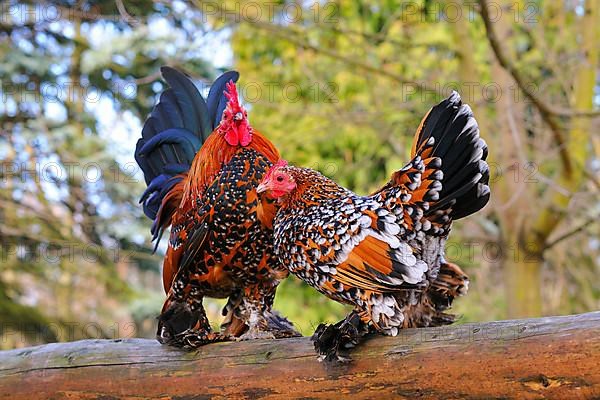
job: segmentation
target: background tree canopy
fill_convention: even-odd
[[[148,222],[137,203],[145,185],[132,155],[142,123],[163,88],[158,67],[166,64],[186,70],[202,86],[222,70],[233,68],[241,72],[240,90],[248,106],[252,124],[273,140],[288,161],[317,169],[360,194],[374,190],[407,161],[413,133],[427,110],[455,88],[472,107],[491,151],[492,202],[476,216],[457,223],[447,249],[449,259],[462,265],[471,278],[470,294],[456,303],[456,311],[467,321],[581,312],[600,308],[600,201],[600,80],[599,76],[600,2],[596,0],[562,1],[341,1],[319,2],[271,1],[114,1],[3,2],[0,11],[1,94],[0,113],[0,322],[3,348],[50,341],[96,337],[153,336],[163,296],[160,282],[161,250],[152,256]],[[339,319],[345,310],[291,277],[280,287],[275,305],[307,335],[320,321]],[[218,320],[219,302],[207,305],[212,319]]]

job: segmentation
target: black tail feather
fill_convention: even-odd
[[[161,68],[161,73],[173,92],[182,113],[185,123],[185,128],[205,139],[212,131],[212,123],[205,100],[201,95],[191,79],[179,71],[170,67],[165,66]]]
[[[435,141],[432,149],[427,149],[426,157],[439,157],[442,161],[440,168],[443,174],[442,188],[439,194],[439,199],[431,203],[426,215],[430,215],[439,210],[450,209],[450,217],[454,220],[465,217],[476,212],[486,205],[490,197],[489,182],[489,167],[485,161],[488,153],[487,146],[484,140],[480,138],[478,125],[469,106],[463,104],[458,92],[453,92],[451,96],[432,108],[423,121],[414,143],[413,150],[414,155],[419,154],[421,150],[427,148],[427,143],[432,137]]]

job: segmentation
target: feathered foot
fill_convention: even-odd
[[[301,336],[290,321],[272,309],[275,288],[271,285],[265,286],[257,285],[246,289],[243,295],[240,293],[231,297],[223,311],[223,315],[226,317],[223,326],[226,333],[234,333],[241,340],[266,339],[275,339]]]
[[[240,336],[238,340],[271,339],[276,339],[294,337],[298,337],[302,335],[296,330],[291,322],[274,311],[264,311],[261,315],[250,319],[250,326],[244,334]]]
[[[227,341],[231,340],[230,336],[219,333],[200,331],[192,329],[178,335],[174,338],[173,343],[170,344],[177,347],[181,347],[185,349],[195,349],[202,346],[207,344],[212,343]]]
[[[248,329],[244,334],[240,336],[235,338],[236,341],[259,340],[269,340],[276,339],[275,335],[271,332],[258,329]]]
[[[197,299],[186,301],[178,301],[167,299],[162,313],[158,318],[159,322],[158,324],[157,339],[160,343],[182,348],[191,349],[210,343],[230,340],[230,336],[226,334],[212,332],[209,322],[202,306],[202,299]]]
[[[242,298],[241,293],[237,292],[230,296],[227,303],[222,310],[222,314],[224,318],[221,325],[221,333],[235,337],[239,337],[247,331],[248,327],[245,321],[246,317],[243,315]]]
[[[207,344],[232,340],[231,336],[226,334],[211,332],[210,330],[202,329],[188,329],[184,331],[173,335],[164,330],[159,332],[157,335],[157,339],[160,343],[176,347],[187,349],[194,349]]]
[[[320,324],[311,338],[313,341],[315,349],[319,355],[319,359],[327,361],[349,362],[353,359],[347,355],[347,350],[353,348],[361,342],[362,338],[368,331],[367,327],[361,320],[359,315],[353,312],[345,319],[335,324]]]
[[[265,317],[267,321],[267,327],[268,331],[272,333],[277,339],[283,338],[298,337],[302,336],[295,328],[292,323],[286,318],[282,316],[276,311],[265,312]]]

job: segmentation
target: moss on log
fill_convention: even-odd
[[[331,364],[317,361],[309,338],[213,344],[192,352],[186,352],[160,345],[152,340],[138,339],[116,340],[92,340],[44,345],[36,347],[0,352],[0,398],[23,399],[206,399],[238,398],[259,399],[318,398],[376,398],[465,399],[587,399],[600,398],[600,312],[579,315],[458,325],[449,327],[405,330],[396,338],[374,336],[351,354],[355,361],[349,364]]]

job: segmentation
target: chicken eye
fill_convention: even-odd
[[[276,180],[279,182],[283,182],[284,179],[283,176],[279,175],[280,176],[277,176]]]

